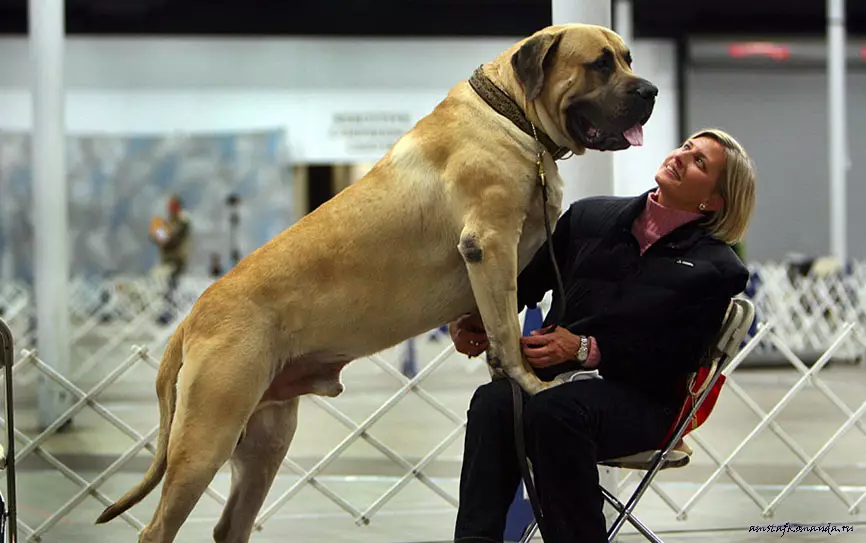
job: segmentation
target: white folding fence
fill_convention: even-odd
[[[700,430],[691,435],[698,456],[710,459],[714,467],[692,493],[672,496],[661,476],[652,487],[678,520],[684,521],[723,479],[731,481],[766,518],[779,511],[808,477],[826,490],[814,500],[835,501],[839,513],[857,515],[866,495],[837,465],[827,468],[826,459],[845,436],[855,429],[866,444],[866,426],[861,419],[866,409],[866,400],[851,408],[820,375],[830,361],[860,361],[866,336],[866,313],[859,303],[866,277],[866,266],[856,265],[848,275],[792,277],[783,266],[770,264],[754,267],[751,295],[757,309],[759,322],[739,356],[732,362],[718,411],[733,408],[735,397],[758,422],[732,449],[730,436],[724,452]],[[157,411],[152,399],[152,384],[160,353],[177,322],[207,285],[208,280],[184,280],[175,295],[171,322],[164,324],[159,318],[167,310],[163,282],[144,278],[119,278],[108,281],[75,281],[71,306],[73,370],[62,376],[34,350],[31,296],[26,288],[12,284],[0,286],[0,309],[13,331],[20,356],[12,368],[18,410],[33,412],[36,388],[43,380],[67,391],[70,406],[48,427],[37,432],[17,417],[17,465],[34,456],[77,488],[63,504],[35,520],[22,513],[17,524],[25,541],[62,541],[62,522],[85,501],[94,499],[106,506],[119,496],[104,494],[105,483],[129,466],[143,450],[154,453],[157,428],[138,429],[106,406],[118,397],[135,400],[141,388],[147,388],[142,409]],[[466,419],[441,397],[449,386],[449,375],[466,372],[466,361],[445,341],[441,349],[410,378],[397,369],[399,364],[381,354],[353,363],[375,367],[381,372],[373,380],[381,392],[378,380],[394,385],[381,405],[363,417],[345,411],[338,400],[305,397],[346,429],[345,436],[307,468],[292,460],[292,450],[283,463],[284,471],[298,477],[288,488],[274,490],[256,522],[260,529],[309,487],[364,526],[413,482],[419,482],[453,508],[458,502],[454,491],[425,471],[462,437]],[[87,409],[130,439],[131,444],[100,473],[86,477],[62,461],[49,445],[68,421]],[[369,445],[402,472],[379,495],[361,504],[343,495],[323,474],[359,441]],[[374,436],[374,426],[396,413],[410,395],[446,419],[450,428],[425,454],[404,452]],[[817,391],[839,412],[841,423],[819,448],[809,451],[779,424],[779,415],[802,397],[805,390]],[[770,432],[796,457],[803,467],[773,482],[779,491],[769,497],[736,464],[746,449]],[[787,391],[769,406],[756,399],[740,381],[743,363],[754,357],[772,357],[797,375]],[[139,386],[121,388],[123,378],[140,371]],[[121,518],[136,530],[144,525],[131,511]],[[221,506],[226,498],[214,485],[206,493]],[[430,378],[439,379],[438,396],[431,393]],[[721,415],[715,413],[706,426],[710,428]],[[632,480],[627,476],[620,485],[628,486]],[[850,466],[861,475],[863,466]],[[349,381],[346,395],[354,393]]]
[[[176,326],[179,317],[183,316],[210,283],[207,278],[183,278],[170,300],[165,300],[166,280],[158,276],[141,277],[116,277],[105,280],[77,278],[72,281],[69,308],[70,314],[71,374],[66,376],[78,384],[89,384],[102,377],[106,366],[125,356],[130,344],[144,344],[160,351]],[[0,286],[0,315],[13,331],[16,346],[21,349],[37,349],[34,302],[30,289],[15,283],[5,283]],[[34,392],[38,372],[29,371],[23,373],[16,384],[25,396]],[[165,315],[167,323],[159,320]]]
[[[848,323],[860,324],[852,333],[851,339],[838,348],[836,356],[854,360],[861,359],[866,349],[866,327],[866,306],[862,303],[866,298],[866,263],[854,263],[849,269],[834,273],[817,274],[814,270],[805,275],[800,275],[788,265],[780,263],[767,263],[751,266],[751,277],[747,291],[755,305],[759,322],[774,321],[774,334],[786,347],[780,348],[777,342],[766,339],[756,346],[753,352],[754,357],[788,359],[783,350],[789,350],[814,360],[828,349],[833,338]]]
[[[759,326],[757,333],[749,339],[725,372],[727,379],[724,388],[725,393],[736,397],[753,413],[757,421],[754,426],[743,438],[725,439],[725,445],[735,444],[732,449],[723,454],[698,431],[689,434],[697,445],[698,457],[705,455],[715,466],[711,473],[687,499],[678,501],[670,496],[658,479],[651,485],[658,497],[675,513],[678,520],[686,520],[689,513],[723,477],[729,478],[754,504],[762,517],[773,518],[782,505],[803,482],[812,473],[826,492],[821,494],[819,507],[825,515],[828,509],[836,520],[845,514],[860,515],[860,506],[866,497],[866,487],[849,482],[839,483],[819,464],[847,433],[856,427],[862,435],[862,442],[866,445],[866,424],[861,420],[866,412],[866,398],[854,409],[841,399],[818,374],[842,347],[850,344],[855,331],[862,331],[862,326],[855,323],[846,323],[815,363],[809,367],[783,342],[775,331],[775,321]],[[780,413],[791,405],[808,386],[820,392],[842,414],[843,422],[834,428],[833,434],[810,455],[777,421]],[[737,370],[749,354],[755,351],[763,342],[767,342],[782,353],[799,376],[786,392],[768,409],[761,406],[739,382]],[[788,479],[773,481],[772,485],[762,484],[764,490],[769,486],[781,488],[768,500],[734,465],[745,449],[763,436],[768,429],[803,465]],[[863,465],[858,461],[842,467],[851,469],[844,475],[855,475],[854,479],[862,481],[864,473]],[[828,508],[825,497],[832,494],[841,502],[842,508]],[[627,487],[635,474],[631,471],[620,483],[620,489]],[[726,409],[725,403],[721,402],[720,410]]]

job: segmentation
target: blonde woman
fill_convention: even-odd
[[[558,221],[552,241],[564,284],[565,299],[554,289],[551,316],[563,305],[561,322],[545,322],[544,328],[523,339],[524,355],[542,379],[550,380],[562,372],[579,368],[597,369],[602,378],[572,381],[525,399],[526,443],[548,532],[544,534],[547,543],[599,543],[607,541],[596,462],[659,447],[683,399],[685,377],[696,370],[698,361],[719,329],[730,299],[744,289],[749,273],[730,245],[743,239],[753,212],[755,196],[755,173],[748,155],[735,139],[719,129],[699,130],[668,155],[655,173],[657,188],[636,198],[593,197],[574,203]],[[511,389],[506,379],[479,386],[469,407],[455,540],[460,543],[502,541],[507,511],[521,479],[514,449]],[[519,307],[534,306],[555,283],[546,245],[520,274],[518,281]],[[483,353],[489,343],[478,315],[466,315],[449,326],[457,350],[472,357]]]

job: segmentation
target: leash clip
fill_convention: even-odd
[[[539,150],[537,157],[537,173],[539,181],[542,187],[546,188],[546,175],[543,162],[543,152]]]
[[[538,181],[543,188],[546,188],[546,175],[543,162],[544,154],[544,149],[539,140],[535,124],[529,121],[531,126],[534,138],[538,146],[538,150],[536,160]]]

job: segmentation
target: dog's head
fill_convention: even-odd
[[[551,138],[580,155],[586,148],[607,151],[625,149],[632,145],[642,145],[642,127],[650,118],[658,91],[654,84],[632,73],[630,52],[621,37],[611,30],[598,26],[573,24],[548,27],[517,44],[509,62],[524,95],[526,107],[533,110],[538,122]]]

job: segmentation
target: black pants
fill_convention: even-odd
[[[657,447],[664,438],[674,419],[674,408],[659,403],[624,385],[600,379],[587,379],[563,384],[531,397],[524,395],[524,425],[527,452],[532,461],[537,490],[546,522],[545,543],[601,543],[607,541],[602,496],[599,489],[597,461],[622,456]],[[455,538],[459,542],[503,541],[507,512],[521,480],[514,442],[512,397],[509,380],[500,379],[479,387],[471,400],[468,415]]]

